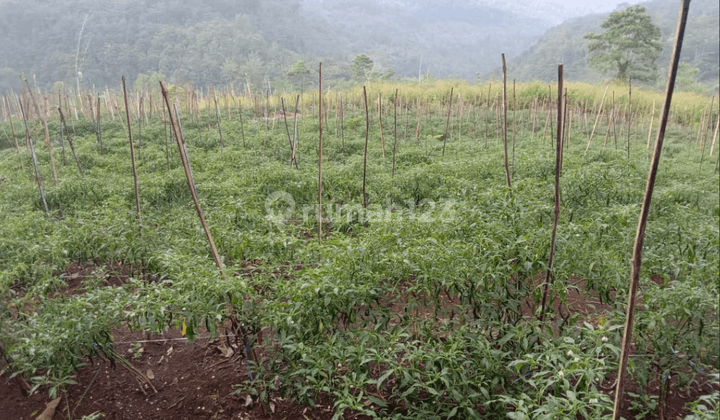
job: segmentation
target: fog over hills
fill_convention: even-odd
[[[312,69],[322,60],[326,77],[337,84],[352,79],[351,61],[359,54],[367,54],[373,61],[372,78],[458,77],[470,80],[485,79],[498,69],[502,52],[511,62],[512,78],[545,80],[558,62],[568,63],[568,77],[580,80],[598,80],[605,76],[588,69],[583,33],[597,30],[609,11],[618,6],[612,3],[570,1],[430,0],[421,1],[397,0],[149,0],[0,0],[0,93],[19,88],[19,74],[36,75],[39,86],[49,88],[63,81],[66,87],[116,86],[123,74],[132,82],[141,74],[159,73],[174,83],[191,83],[197,86],[231,84],[282,88],[288,84],[287,72],[301,59]],[[690,17],[702,22],[689,28],[703,28],[694,43],[691,60],[705,78],[712,74],[712,59],[717,56],[717,0],[693,0]],[[649,11],[663,28],[663,42],[667,43],[677,12],[677,2],[670,0],[654,0],[647,3]],[[717,58],[713,65],[717,74]]]

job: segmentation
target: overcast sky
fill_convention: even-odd
[[[571,18],[594,13],[610,12],[616,9],[619,4],[625,3],[633,5],[643,2],[640,0],[629,0],[625,1],[611,0],[604,1],[594,0],[487,0],[487,2],[505,10],[522,10],[527,14],[543,15],[544,18],[553,20],[558,23]]]

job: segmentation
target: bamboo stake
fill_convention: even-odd
[[[586,147],[585,152],[587,152],[590,146],[592,140],[594,136],[596,128],[604,110],[603,106],[606,95],[609,88],[609,86],[607,86],[605,90],[601,100],[600,107],[597,114],[596,119],[594,124]]]
[[[631,103],[632,88],[631,79],[629,82],[628,110],[627,115],[628,122],[627,129],[627,158],[629,161],[630,155],[630,141],[631,131],[632,109],[632,101]]]
[[[392,172],[392,176],[396,175],[395,174],[396,166],[397,140],[397,117],[398,93],[398,89],[396,89],[394,98],[393,102],[394,108],[394,140],[393,149]]]
[[[502,55],[503,84],[503,135],[504,157],[504,162],[506,175],[506,179],[508,188],[511,188],[511,180],[510,175],[508,158],[507,131],[507,70],[504,52]]]
[[[290,135],[289,128],[287,121],[284,102],[284,98],[281,97],[281,107],[285,126],[289,143],[291,154],[290,163],[291,169],[293,166],[293,157],[292,159],[293,152],[293,148],[294,146],[293,141]]]
[[[543,289],[543,296],[540,315],[540,322],[543,322],[545,314],[549,285],[551,281],[557,229],[560,212],[560,181],[562,161],[562,146],[563,110],[563,64],[558,64],[558,84],[557,127],[556,156],[555,185],[554,210],[554,218],[550,249],[545,279]]]
[[[649,125],[647,142],[646,149],[649,149],[650,147],[651,138],[653,122],[654,118],[655,108],[655,101],[653,100],[651,117]]]
[[[185,146],[185,141],[180,128],[179,121],[173,118],[167,89],[164,83],[160,81],[161,90],[169,115],[170,124],[172,125],[186,177],[196,211],[200,220],[216,264],[220,272],[224,275],[224,267],[214,242],[209,228],[203,214],[197,194],[193,177],[190,167],[189,160]]]
[[[366,183],[367,156],[367,152],[369,139],[369,112],[368,108],[367,99],[366,87],[363,85],[363,95],[365,104],[366,116],[366,136],[364,149],[363,172],[362,193],[363,203],[363,207],[367,209]],[[419,122],[418,125],[419,128]]]
[[[298,141],[299,141],[298,130],[298,118],[297,118],[299,111],[298,112],[300,97],[300,95],[297,95],[294,116],[294,129],[293,138],[292,159],[295,163],[296,168],[299,169],[299,165],[297,157]]]
[[[322,242],[322,169],[323,147],[323,127],[322,98],[322,64],[320,61],[319,66],[319,80],[318,97],[319,95],[318,108],[319,134],[319,145],[318,152],[319,156],[318,163],[318,240]]]
[[[49,211],[44,191],[42,179],[40,173],[36,154],[33,142],[30,134],[30,130],[28,122],[28,118],[26,112],[24,108],[21,100],[18,100],[23,118],[24,123],[26,131],[26,141],[29,145],[32,157],[36,180],[39,190],[44,210],[46,217],[49,216]]]
[[[443,144],[442,155],[444,156],[445,152],[446,144],[448,136],[448,132],[450,120],[451,111],[452,107],[453,91],[454,87],[451,87],[451,90],[449,98],[449,102],[447,118],[445,131],[443,135]]]
[[[710,156],[712,156],[714,151],[716,142],[718,137],[718,132],[720,128],[720,113],[719,111],[717,121],[714,129],[713,134],[710,151]]]
[[[126,117],[128,126],[128,130],[130,147],[132,168],[134,184],[136,207],[136,214],[139,222],[141,222],[141,211],[139,193],[138,180],[136,166],[135,151],[133,139],[132,135],[130,113],[128,103],[126,85],[126,80],[124,76],[122,76],[123,91],[123,95],[125,103]]]
[[[663,107],[651,165],[649,171],[645,192],[633,248],[633,256],[631,262],[631,274],[625,325],[621,349],[620,361],[618,370],[613,413],[613,420],[619,420],[624,399],[624,380],[631,349],[635,304],[642,259],[642,251],[646,226],[648,218],[653,191],[659,165],[660,158],[675,82],[677,71],[688,15],[690,0],[682,0],[679,16],[674,47],[668,74],[668,81],[666,89],[666,96]]]
[[[33,94],[32,89],[30,89],[27,79],[23,74],[20,79],[28,86],[28,90],[35,109],[38,116],[41,120],[43,124],[45,132],[45,142],[48,149],[50,162],[53,175],[54,183],[57,184],[58,180],[54,156],[52,145],[50,139],[48,126],[47,121],[47,116],[43,113],[41,113],[39,106]]]
[[[515,173],[515,157],[516,135],[516,110],[517,106],[516,99],[516,82],[514,78],[513,83],[513,126],[512,131],[513,129],[512,142],[512,158],[513,176]]]
[[[243,143],[243,147],[244,149],[246,145],[244,131],[244,126],[242,114],[242,98],[238,98],[238,114],[240,119],[241,131],[242,139]]]
[[[99,145],[100,151],[101,155],[103,151],[102,135],[101,122],[101,119],[100,98],[98,96],[97,105],[96,128],[96,137]]]
[[[385,150],[385,146],[383,130],[382,125],[382,106],[381,93],[378,93],[378,118],[380,135],[382,148],[382,155],[384,160],[386,156]]]
[[[216,93],[214,91],[214,98],[215,108],[216,118],[218,126],[218,129],[221,147],[221,151],[225,150],[224,149],[224,143],[222,134],[221,125],[219,114],[219,109],[217,97]]]
[[[66,133],[71,150],[72,153],[81,175],[84,175],[84,172],[76,153],[69,130],[67,128],[66,122],[61,106],[59,106],[58,109],[60,115],[61,121],[62,126],[63,126]]]
[[[341,150],[344,154],[345,149],[344,134],[344,102],[342,96],[340,98],[340,122],[341,144]]]

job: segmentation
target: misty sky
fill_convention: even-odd
[[[594,13],[610,12],[616,9],[619,4],[626,3],[630,5],[640,4],[642,0],[628,0],[624,1],[612,0],[603,1],[599,0],[489,0],[488,2],[499,8],[506,10],[522,10],[526,14],[530,14],[550,20],[557,24],[567,19]]]

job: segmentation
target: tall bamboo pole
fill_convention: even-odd
[[[599,109],[598,110],[595,122],[592,129],[590,136],[588,140],[588,143],[586,147],[585,152],[587,152],[590,146],[592,140],[594,136],[596,128],[601,117],[604,109],[603,107],[605,98],[608,90],[610,86],[607,86],[602,97]]]
[[[655,147],[648,177],[633,248],[633,254],[631,262],[631,274],[626,317],[621,349],[620,363],[619,363],[614,401],[613,420],[619,420],[624,399],[624,380],[631,349],[635,304],[642,259],[642,251],[646,226],[648,218],[653,191],[658,169],[666,127],[676,79],[677,71],[688,15],[690,0],[682,0],[679,15],[674,46],[668,74],[668,81],[666,89],[666,95],[660,119],[660,125],[655,143]]]
[[[30,130],[28,122],[28,118],[26,112],[24,108],[21,100],[18,100],[23,118],[26,132],[26,141],[29,145],[32,157],[36,180],[39,190],[44,210],[46,216],[49,216],[49,211],[44,191],[42,179],[40,173],[36,154],[33,142],[30,134]]]
[[[365,106],[366,114],[366,136],[364,148],[363,173],[362,187],[362,191],[363,207],[366,208],[367,206],[366,185],[367,153],[369,138],[369,113],[367,101],[367,95],[366,88],[367,87],[363,86],[363,94]]]
[[[503,135],[504,157],[504,162],[506,175],[506,179],[508,188],[511,188],[511,181],[509,167],[508,156],[507,133],[507,70],[504,52],[502,55],[503,85],[503,113],[504,117],[503,122]]]
[[[217,95],[214,91],[214,99],[215,107],[216,119],[218,126],[219,137],[221,146],[221,150],[224,150],[224,144],[221,127],[221,123],[219,115],[219,108],[218,104]]]
[[[160,81],[161,90],[168,112],[169,120],[175,134],[175,136],[186,177],[196,211],[201,222],[205,234],[211,249],[216,265],[223,276],[224,274],[224,267],[216,247],[209,228],[202,211],[197,194],[193,177],[190,167],[189,160],[185,146],[185,141],[178,120],[173,117],[167,89],[164,83]]]
[[[386,155],[385,150],[385,146],[383,129],[382,124],[382,96],[381,92],[379,93],[378,94],[378,118],[380,135],[382,148],[382,152],[383,160],[384,160]]]
[[[451,111],[452,107],[453,91],[454,87],[451,87],[451,91],[449,97],[449,102],[447,118],[445,131],[443,135],[443,144],[442,155],[444,156],[448,135],[450,119]]]
[[[67,128],[66,121],[61,106],[59,106],[58,109],[60,115],[61,121],[62,126],[63,126],[68,139],[69,144],[75,161],[78,167],[80,174],[84,176],[84,172],[79,160],[75,151],[74,145],[69,131]]]
[[[556,159],[555,181],[554,216],[553,228],[551,238],[551,243],[545,279],[543,289],[543,296],[540,315],[540,321],[544,321],[549,286],[552,276],[552,270],[554,255],[557,229],[560,212],[560,180],[562,161],[563,115],[563,66],[561,63],[558,67],[558,89],[557,122]]]
[[[323,148],[323,127],[322,98],[322,64],[320,61],[319,66],[319,85],[318,92],[319,96],[318,107],[319,135],[319,142],[318,153],[319,157],[318,162],[318,240],[322,242],[322,170]]]
[[[655,108],[655,101],[653,100],[651,117],[649,125],[647,141],[646,149],[649,149],[650,147],[651,138],[653,122],[654,118]]]
[[[29,85],[26,77],[23,74],[21,77],[21,81],[27,85],[29,93],[35,109],[38,116],[41,120],[43,124],[45,132],[45,142],[48,149],[50,162],[53,175],[54,183],[57,184],[58,180],[52,144],[50,140],[49,131],[47,121],[47,115],[41,111],[37,101],[36,101],[32,90]]]
[[[140,204],[138,180],[136,166],[135,151],[133,139],[132,134],[130,114],[128,103],[126,85],[126,81],[125,76],[122,76],[123,91],[123,95],[125,103],[126,117],[128,128],[129,139],[131,156],[132,170],[134,183],[135,194],[136,210],[136,214],[139,222],[141,220],[141,209]]]
[[[397,116],[398,94],[398,89],[396,89],[394,98],[393,102],[394,106],[394,140],[393,149],[392,172],[392,176],[396,175],[395,174],[396,166],[397,140]]]

